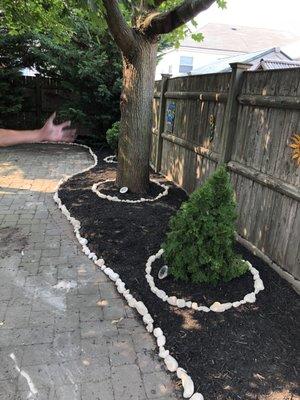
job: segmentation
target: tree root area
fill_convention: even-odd
[[[118,199],[123,200],[131,200],[136,201],[142,199],[140,198],[148,199],[152,200],[153,199],[165,190],[162,187],[158,185],[154,182],[150,182],[149,186],[149,190],[147,194],[143,195],[136,194],[129,191],[129,190],[125,193],[120,193],[120,189],[116,186],[114,181],[107,181],[109,182],[104,182],[97,187],[97,190],[103,194],[107,196],[118,197]]]
[[[107,154],[102,151],[98,154],[99,163],[94,169],[76,176],[65,183],[59,191],[60,197],[73,216],[81,222],[81,235],[88,239],[90,249],[105,260],[106,265],[118,273],[137,300],[143,300],[154,320],[154,326],[161,327],[167,339],[166,347],[193,379],[196,391],[202,392],[206,400],[291,400],[299,399],[297,389],[298,377],[296,367],[297,309],[298,297],[291,287],[270,268],[240,245],[237,245],[238,251],[258,269],[266,289],[258,294],[256,303],[242,306],[219,314],[211,312],[207,313],[186,309],[179,309],[163,302],[152,293],[145,278],[145,265],[148,257],[158,251],[164,239],[170,217],[174,214],[187,197],[184,191],[170,183],[169,194],[158,201],[133,204],[111,202],[100,198],[91,191],[91,186],[96,182],[115,178],[115,167],[101,161]],[[198,302],[209,305],[214,301],[232,301],[242,299],[245,294],[253,290],[253,281],[250,273],[227,284],[219,285],[215,288],[204,285],[181,284],[169,278],[164,282],[157,282],[169,295],[174,294],[178,297],[193,298]],[[154,265],[153,274],[157,274],[159,265]],[[162,182],[166,182],[161,176],[155,176]]]

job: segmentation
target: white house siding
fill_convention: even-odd
[[[156,80],[160,79],[162,74],[172,74],[172,76],[179,76],[184,74],[180,73],[179,69],[180,65],[180,56],[189,57],[193,57],[193,69],[195,69],[216,61],[220,59],[231,57],[242,53],[231,51],[219,51],[214,49],[210,50],[211,49],[187,48],[182,47],[178,49],[173,49],[165,53],[164,55],[158,64],[156,70]]]

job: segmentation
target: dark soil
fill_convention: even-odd
[[[110,181],[107,182],[103,182],[97,187],[98,191],[106,195],[119,197],[118,198],[121,200],[138,200],[141,198],[150,199],[154,199],[159,194],[163,192],[164,190],[162,187],[153,182],[150,182],[149,189],[148,193],[146,194],[141,195],[133,193],[129,191],[124,194],[119,193],[119,188],[115,186],[114,182]]]
[[[145,263],[150,255],[156,253],[164,239],[170,217],[175,213],[186,196],[185,192],[171,184],[168,196],[154,202],[131,204],[111,202],[100,198],[90,190],[93,183],[115,177],[115,167],[101,161],[107,155],[102,152],[99,156],[99,165],[92,170],[77,176],[65,183],[59,194],[69,210],[81,223],[81,235],[89,240],[90,249],[103,257],[107,265],[117,272],[136,298],[144,302],[155,321],[155,325],[162,327],[167,339],[167,347],[182,367],[186,369],[194,381],[196,390],[202,392],[206,400],[248,400],[252,399],[285,400],[298,398],[297,385],[298,377],[296,368],[297,308],[298,297],[289,285],[259,259],[237,244],[238,251],[259,270],[266,289],[259,294],[256,303],[229,310],[222,314],[197,312],[189,309],[179,309],[161,301],[150,291],[145,276]],[[183,284],[169,280],[156,283],[170,294],[187,297],[191,296],[204,304],[210,304],[214,301],[238,300],[253,289],[252,275],[248,274],[243,277],[215,288]],[[157,273],[159,265],[153,270]],[[161,177],[155,176],[162,181]]]

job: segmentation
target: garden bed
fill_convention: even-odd
[[[154,320],[154,325],[161,327],[167,339],[166,347],[171,354],[193,379],[196,391],[201,392],[206,400],[268,399],[277,400],[296,399],[297,374],[295,365],[296,321],[297,294],[275,272],[241,246],[237,245],[238,251],[258,269],[266,289],[259,293],[255,303],[229,309],[223,313],[202,312],[191,309],[174,307],[163,301],[153,294],[145,278],[145,267],[148,257],[158,251],[164,239],[170,217],[174,214],[187,197],[184,191],[168,182],[168,194],[152,202],[131,203],[110,201],[97,195],[91,189],[95,183],[115,179],[116,165],[107,163],[102,160],[108,154],[102,151],[98,155],[99,164],[91,170],[75,176],[63,184],[59,191],[59,196],[73,217],[81,222],[80,235],[88,239],[89,250],[104,258],[106,265],[117,273],[135,298],[144,302]],[[156,285],[171,295],[188,299],[194,299],[201,304],[210,306],[214,301],[235,301],[243,298],[245,294],[253,291],[253,277],[248,273],[243,277],[214,288],[207,285],[180,284],[169,278],[162,281],[155,279]],[[152,275],[156,278],[161,262],[156,260],[152,268]],[[166,185],[166,181],[160,176],[152,175],[153,179]],[[110,186],[107,193],[115,190]]]

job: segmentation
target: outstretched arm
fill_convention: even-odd
[[[57,113],[53,113],[50,117],[45,124],[41,129],[33,130],[20,131],[14,130],[0,129],[0,147],[5,147],[14,145],[19,144],[28,143],[43,142],[57,142],[61,141],[66,142],[73,142],[75,138],[76,129],[69,129],[71,122],[69,121],[64,122],[55,126],[53,122]]]

